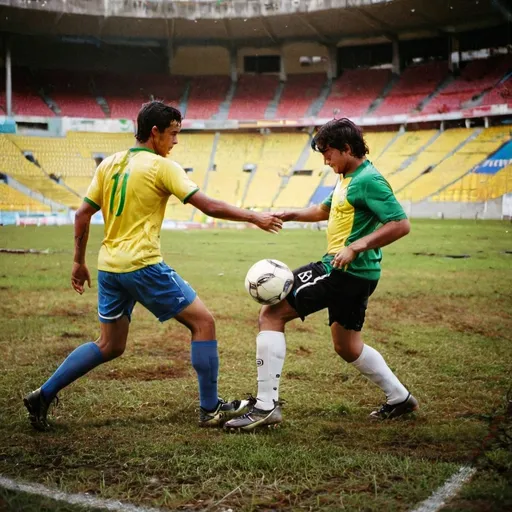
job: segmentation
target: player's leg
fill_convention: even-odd
[[[342,284],[338,288],[336,298],[329,306],[329,320],[334,347],[338,355],[358,369],[361,373],[380,388],[386,394],[386,402],[380,410],[371,413],[371,418],[393,418],[412,411],[418,408],[418,403],[389,368],[381,354],[376,350],[363,342],[361,332],[364,322],[368,298],[375,289],[376,284],[340,273],[337,277]]]
[[[322,283],[327,275],[325,268],[321,263],[311,263],[294,270],[294,285],[286,299],[275,305],[262,307],[259,317],[259,333],[256,340],[256,358],[258,385],[257,402],[251,411],[243,417],[227,422],[224,428],[249,431],[262,426],[276,424],[282,421],[281,409],[279,403],[279,385],[286,354],[285,325],[290,321],[297,318],[304,319],[307,315],[325,308],[327,304],[323,298]]]
[[[47,420],[48,408],[56,397],[58,392],[76,380],[101,364],[119,356],[124,352],[129,328],[129,318],[134,305],[133,300],[125,295],[123,291],[119,289],[117,277],[109,273],[100,272],[98,282],[98,294],[99,298],[98,313],[101,324],[100,338],[95,342],[90,341],[81,345],[71,352],[54,373],[42,386],[25,397],[24,403],[29,413],[29,417],[32,424],[37,430],[47,430],[49,426]]]
[[[200,426],[218,426],[227,418],[234,417],[245,413],[249,407],[248,401],[242,401],[238,400],[227,403],[219,398],[217,384],[219,365],[219,360],[214,318],[202,301],[197,296],[195,290],[172,269],[163,262],[137,271],[126,284],[135,298],[149,310],[162,322],[174,318],[187,327],[191,333],[191,361],[197,375],[198,380],[200,403]]]
[[[219,362],[218,347],[215,330],[215,322],[212,315],[200,298],[196,296],[192,303],[174,317],[191,331],[191,361],[197,375],[198,381],[200,404],[199,426],[204,427],[217,427],[223,425],[227,420],[238,417],[248,412],[255,400],[234,400],[229,403],[218,397],[218,380]]]

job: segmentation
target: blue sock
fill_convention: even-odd
[[[104,362],[102,354],[96,343],[92,342],[88,342],[76,348],[64,361],[55,372],[41,388],[43,396],[47,402],[50,402],[60,390],[67,386],[97,366]]]
[[[191,346],[191,362],[197,374],[199,387],[200,406],[209,411],[215,409],[218,403],[217,381],[219,365],[219,360],[216,339],[209,341],[192,341]]]

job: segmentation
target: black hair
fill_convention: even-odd
[[[345,152],[348,144],[353,155],[358,158],[363,158],[369,151],[361,129],[347,118],[343,118],[330,121],[321,127],[311,142],[312,150],[324,153],[328,146]]]
[[[181,112],[175,108],[165,104],[161,101],[149,101],[151,102],[144,103],[139,111],[137,118],[137,126],[136,139],[142,143],[147,142],[150,137],[152,128],[154,126],[158,127],[159,132],[163,132],[174,121],[181,124],[182,120]]]

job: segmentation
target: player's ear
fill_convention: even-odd
[[[153,126],[151,130],[152,137],[153,136],[157,136],[159,133],[158,127],[157,126]]]

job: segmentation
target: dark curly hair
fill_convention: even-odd
[[[172,121],[174,121],[181,124],[182,120],[181,112],[175,108],[165,104],[161,101],[150,101],[142,105],[137,117],[137,126],[136,139],[142,143],[147,142],[151,134],[151,130],[153,126],[156,126],[160,132],[162,132],[169,127]]]
[[[331,120],[321,127],[311,142],[312,150],[324,153],[328,146],[342,151],[346,150],[348,144],[353,155],[358,158],[363,158],[369,151],[368,147],[364,138],[362,130],[350,120],[345,118]]]

